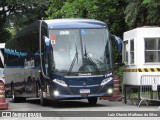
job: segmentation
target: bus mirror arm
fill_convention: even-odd
[[[122,52],[122,39],[114,35],[111,35],[111,39],[115,40],[115,41],[117,44],[117,50],[118,52]]]
[[[42,38],[41,33],[42,29],[41,31],[42,21],[40,21],[39,32],[40,33],[39,36],[39,45],[40,59],[40,64],[42,76],[46,79],[51,79],[45,75],[43,70],[42,61],[42,53],[41,49],[42,51],[41,46],[41,36]],[[44,39],[46,40],[45,43],[49,40],[49,39],[50,38],[46,39],[47,37]]]
[[[48,37],[44,36],[43,37],[43,38],[45,42],[45,52],[47,55],[51,54],[51,41]]]
[[[117,52],[122,53],[122,39],[116,36],[117,35],[112,35],[111,33],[111,39],[114,40],[114,41],[117,45]],[[117,66],[124,66],[125,64],[125,63],[121,61],[122,62],[116,63],[114,64]]]

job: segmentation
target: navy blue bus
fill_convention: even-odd
[[[49,20],[37,21],[18,32],[14,38],[6,42],[5,49],[5,60],[4,58],[5,66],[4,71],[5,75],[6,91],[6,95],[13,98],[11,99],[15,102],[18,102],[26,100],[26,98],[40,98],[40,104],[45,105],[47,99],[56,100],[81,99],[88,99],[89,104],[97,104],[97,97],[108,96],[112,96],[113,92],[113,73],[112,75],[113,67],[112,50],[111,41],[111,37],[106,23],[97,20],[83,19],[56,19],[54,20]]]

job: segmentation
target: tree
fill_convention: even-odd
[[[63,18],[63,16],[61,12],[61,10],[64,5],[66,1],[67,0],[50,0],[50,3],[47,11],[46,12],[47,15],[49,19],[58,18]]]
[[[125,28],[124,12],[125,4],[124,0],[108,0],[106,1],[102,0],[51,0],[52,4],[50,4],[49,8],[46,13],[49,17],[50,18],[88,18],[101,20],[109,24],[110,30],[114,33],[121,36],[122,38],[122,34],[126,27]]]
[[[44,12],[46,9],[48,5],[48,1],[47,3],[46,0],[13,0],[1,0],[0,3],[0,42],[4,42],[8,40],[12,36],[4,36],[4,33],[8,32],[7,27],[6,25],[8,24],[10,26],[12,22],[12,27],[16,26],[14,27],[17,29],[19,29],[25,25],[29,24],[33,21],[37,19],[42,19],[40,18],[45,17],[45,13]]]
[[[137,26],[135,25],[141,21],[137,21],[139,20],[142,20],[143,19],[143,15],[140,14],[140,12],[142,8],[141,4],[142,0],[128,0],[128,3],[126,8],[124,12],[125,14],[125,21],[128,25],[129,27],[133,26]],[[144,13],[143,11],[142,13]]]
[[[159,0],[128,0],[127,2],[127,6],[125,10],[125,20],[129,28],[129,29],[141,26],[150,25],[159,25],[160,21],[160,4]]]
[[[158,25],[159,27],[160,23],[160,13],[159,15],[160,11],[160,1],[158,0],[143,0],[142,4],[146,7],[147,11],[147,24],[150,25]]]

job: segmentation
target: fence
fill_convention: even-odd
[[[148,105],[148,101],[160,101],[160,87],[159,89],[160,83],[160,76],[158,75],[145,75],[141,77],[141,79],[140,83],[141,81],[140,85],[141,83],[140,88],[140,99],[141,99],[138,105],[139,108],[140,106],[143,101]]]

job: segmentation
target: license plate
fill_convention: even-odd
[[[86,93],[90,93],[90,89],[80,89],[80,93],[82,94]]]

